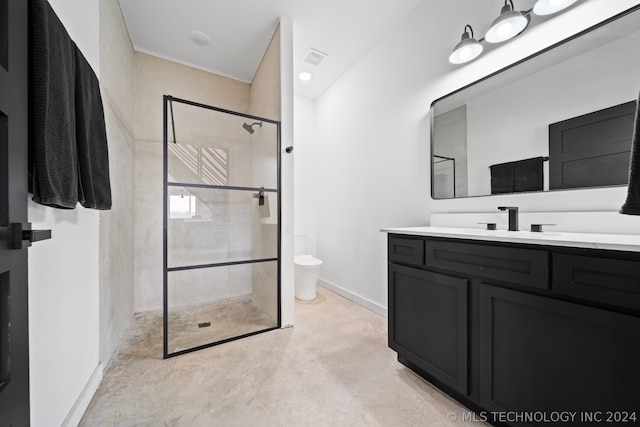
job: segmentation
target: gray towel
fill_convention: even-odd
[[[76,77],[75,99],[76,117],[76,136],[79,176],[79,202],[86,208],[105,210],[111,208],[111,193],[109,172],[108,149],[103,107],[98,79],[90,65],[77,47],[75,51]]]
[[[63,25],[46,0],[30,0],[30,106],[30,127],[29,168],[33,200],[37,203],[59,208],[75,208],[78,198],[78,162],[76,145],[75,88],[75,46]]]
[[[631,148],[628,187],[628,192],[626,201],[618,213],[632,215],[640,215],[640,95],[636,105],[635,120]]]

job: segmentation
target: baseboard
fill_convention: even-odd
[[[387,308],[379,304],[373,302],[352,292],[340,287],[321,278],[318,280],[318,284],[360,305],[384,317],[388,317],[388,313]]]
[[[62,424],[63,427],[74,427],[78,426],[96,391],[103,377],[103,365],[99,364],[94,371]]]

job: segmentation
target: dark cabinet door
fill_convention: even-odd
[[[571,411],[576,413],[574,421],[562,425],[586,425],[585,417],[605,418],[611,414],[614,425],[640,425],[640,318],[487,285],[480,285],[480,405],[489,411],[502,412],[512,411],[532,414],[537,411],[550,417],[554,412]],[[545,425],[550,423],[541,421],[521,424]],[[632,417],[622,422],[625,413]]]
[[[468,284],[467,280],[393,264],[389,264],[389,346],[405,358],[451,388],[466,395],[468,391],[468,336],[467,314],[468,306]]]

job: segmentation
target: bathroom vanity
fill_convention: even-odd
[[[640,425],[640,236],[569,233],[543,233],[496,231],[434,227],[382,229],[388,234],[388,322],[389,346],[398,353],[398,360],[430,382],[476,412],[476,419],[507,425],[550,425],[554,420],[563,425],[588,425],[590,421],[612,425]]]

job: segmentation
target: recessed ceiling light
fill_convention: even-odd
[[[201,46],[205,46],[209,44],[210,38],[208,35],[200,31],[192,31],[189,36],[192,41],[196,44],[200,45]]]
[[[311,73],[304,71],[300,73],[299,74],[298,76],[300,80],[304,81],[308,81],[313,77]]]

